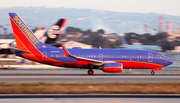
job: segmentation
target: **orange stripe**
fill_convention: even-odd
[[[38,61],[42,61],[40,60],[32,53],[29,53],[31,54],[27,53],[23,53],[25,54],[21,54],[27,58],[36,58],[38,60],[32,59],[33,60]],[[15,36],[18,41],[28,50],[27,48],[22,42],[16,35],[14,32],[14,34]],[[31,57],[29,57],[30,54],[33,56]]]

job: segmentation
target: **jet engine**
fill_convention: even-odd
[[[102,70],[104,71],[102,72],[122,72],[123,66],[123,64],[114,62],[110,63],[105,63]]]

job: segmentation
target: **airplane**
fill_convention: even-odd
[[[174,62],[170,58],[166,57],[162,54],[154,51],[141,50],[117,49],[67,49],[62,42],[60,44],[62,48],[58,48],[41,42],[36,37],[30,29],[20,17],[18,14],[14,13],[9,13],[9,15],[14,34],[17,45],[17,48],[11,48],[13,47],[9,48],[14,51],[16,55],[27,59],[41,63],[61,67],[73,68],[77,68],[88,69],[88,73],[89,75],[93,75],[94,73],[93,69],[98,69],[103,71],[104,72],[110,72],[115,73],[122,72],[124,68],[125,69],[130,69],[128,68],[135,69],[152,69],[152,70],[151,74],[154,75],[156,70],[160,70],[164,67],[169,65],[173,63]]]
[[[160,46],[152,45],[129,45],[126,41],[124,37],[120,37],[122,43],[119,47],[122,49],[133,49],[144,50],[148,50],[160,52],[162,51],[162,48]]]
[[[60,19],[46,31],[44,30],[47,28],[43,27],[42,27],[35,31],[35,33],[34,33],[38,39],[42,42],[53,46],[60,47],[60,43],[58,41],[63,31],[65,25],[67,21],[67,19]],[[9,47],[16,47],[15,39],[0,39],[0,54],[13,54],[15,53],[11,52],[12,51],[7,48]]]

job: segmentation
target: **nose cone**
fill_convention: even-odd
[[[166,57],[166,66],[169,65],[171,65],[173,62],[173,60],[169,58]]]

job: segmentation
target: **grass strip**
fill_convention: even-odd
[[[0,85],[0,94],[180,94],[180,82],[164,83],[47,83],[43,82],[35,83],[5,83],[1,82]]]

